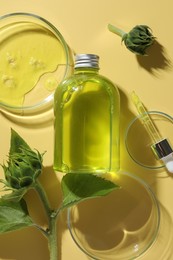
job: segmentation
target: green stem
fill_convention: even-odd
[[[50,255],[50,260],[58,260],[58,253],[57,236],[57,220],[56,215],[52,214],[50,224],[50,230],[48,234],[48,243]]]
[[[47,239],[49,235],[48,236],[48,231],[43,228],[40,226],[36,224],[33,225],[36,227],[41,233],[42,231],[43,236],[44,235]]]
[[[37,192],[38,193],[43,204],[49,221],[50,223],[50,219],[51,217],[52,211],[47,195],[44,189],[39,181],[37,180],[34,185],[34,187]]]
[[[48,219],[49,223],[49,227],[47,231],[44,232],[44,234],[47,238],[48,240],[48,244],[50,255],[50,260],[58,260],[58,254],[57,235],[57,217],[60,210],[60,208],[58,211],[54,212],[51,208],[47,195],[44,189],[38,180],[37,180],[35,184],[34,185],[35,190],[37,191],[44,206]],[[43,232],[42,229],[41,231]]]
[[[108,24],[108,27],[109,31],[110,31],[116,34],[121,37],[123,37],[126,33],[122,30],[110,24]]]

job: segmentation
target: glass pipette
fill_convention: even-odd
[[[165,166],[169,172],[173,173],[173,151],[167,139],[162,137],[160,133],[156,127],[152,119],[141,101],[134,91],[133,91],[131,95],[132,100],[140,116],[142,122],[146,129],[146,130],[151,138],[153,143],[151,146],[152,149],[159,159],[162,160]]]

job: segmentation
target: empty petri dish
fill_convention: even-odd
[[[73,240],[80,249],[88,256],[96,260],[126,260],[135,259],[143,255],[155,242],[159,230],[160,220],[160,211],[158,202],[151,188],[142,180],[127,172],[119,171],[121,172],[110,174],[112,182],[113,181],[121,186],[121,188],[104,197],[84,201],[68,209],[67,215],[68,227]]]
[[[142,116],[137,116],[139,117],[136,117],[130,122],[125,135],[125,142],[126,148],[131,158],[138,164],[149,169],[156,169],[163,168],[164,166],[163,162],[157,158],[152,149],[153,141],[142,122],[141,117]],[[154,124],[156,128],[159,132],[162,137],[168,139],[171,145],[171,142],[173,145],[173,118],[169,115],[165,113],[158,111],[149,111],[148,113]]]
[[[53,24],[43,18],[33,14],[27,13],[12,13],[0,17],[0,88],[0,107],[2,111],[7,111],[11,113],[16,113],[22,115],[33,114],[45,110],[52,105],[53,101],[54,92],[59,83],[60,82],[71,73],[73,61],[72,52],[61,34]]]

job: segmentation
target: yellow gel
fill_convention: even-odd
[[[27,93],[31,92],[36,86],[41,77],[44,76],[45,84],[41,84],[44,93],[46,88],[48,93],[57,87],[56,81],[56,77],[52,75],[50,77],[50,72],[54,72],[58,68],[58,64],[62,63],[62,60],[65,60],[63,50],[61,44],[54,34],[42,26],[31,22],[19,22],[9,26],[6,26],[0,29],[0,102],[4,103],[11,106],[22,106],[25,100],[25,97]],[[47,79],[44,74],[49,74]]]

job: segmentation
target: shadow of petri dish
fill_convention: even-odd
[[[159,202],[160,210],[160,224],[158,234],[156,239],[155,242],[143,256],[143,257],[140,258],[140,260],[150,259],[165,260],[170,260],[172,259],[173,251],[172,242],[173,244],[173,224],[171,216],[165,207],[160,203]],[[153,255],[152,256],[152,257],[149,256]]]

